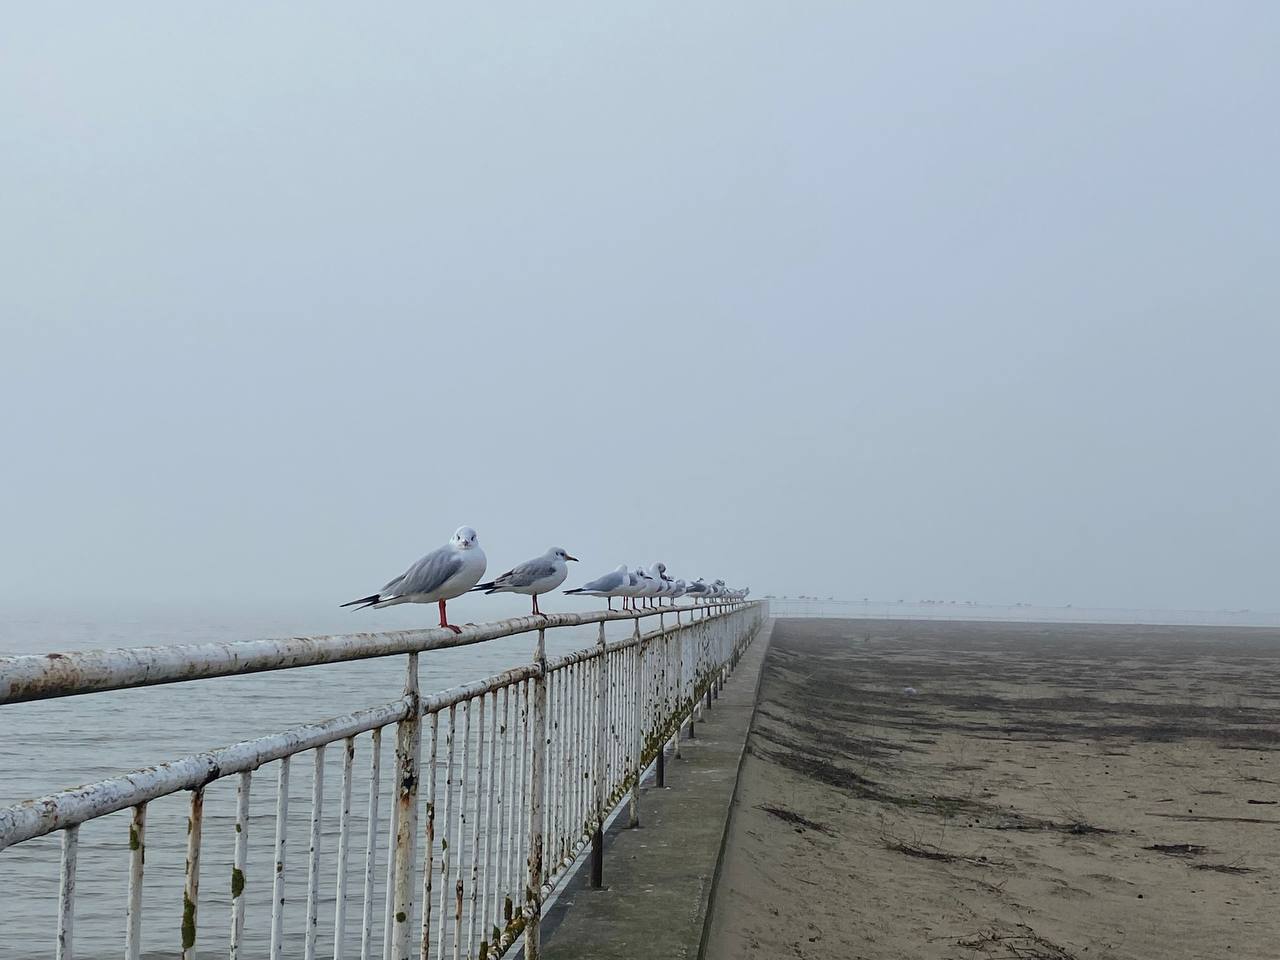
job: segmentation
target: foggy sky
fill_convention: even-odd
[[[109,602],[330,606],[372,590],[465,522],[476,527],[495,573],[556,543],[582,558],[580,576],[662,558],[677,576],[719,577],[766,592],[1165,607],[1276,606],[1280,280],[1280,7],[1270,3],[717,3],[13,5],[0,41],[0,605],[87,609]]]

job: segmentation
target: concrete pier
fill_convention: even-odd
[[[588,887],[588,869],[581,869],[557,900],[544,923],[544,957],[550,960],[631,960],[646,957],[674,960],[697,957],[711,890],[771,631],[767,625],[746,651],[718,699],[696,724],[695,739],[681,741],[681,759],[667,751],[665,788],[655,788],[652,776],[642,785],[639,829],[626,829],[626,814],[616,818],[606,841],[603,890]]]

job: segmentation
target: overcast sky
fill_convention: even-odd
[[[495,573],[556,543],[583,558],[582,575],[662,558],[677,576],[723,577],[759,592],[1142,606],[1276,608],[1280,485],[1280,5],[1272,3],[594,3],[16,4],[7,11],[0,49],[0,604],[92,609],[100,603],[333,604],[368,592],[464,523],[476,526]]]

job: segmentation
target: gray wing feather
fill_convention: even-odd
[[[442,548],[428,554],[411,566],[405,573],[391,581],[380,592],[383,597],[417,594],[428,594],[437,590],[451,577],[459,571],[463,564],[463,559],[454,549]]]
[[[519,587],[528,585],[553,575],[556,569],[554,563],[545,559],[540,558],[523,562],[495,580],[495,585]]]
[[[612,572],[585,584],[579,589],[593,591],[605,591],[615,589],[623,584],[628,576],[624,573]]]

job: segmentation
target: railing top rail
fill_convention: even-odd
[[[350,661],[463,646],[540,630],[624,620],[633,620],[696,609],[725,610],[746,607],[761,601],[736,601],[636,610],[530,616],[465,626],[456,634],[444,627],[390,632],[366,632],[320,636],[170,645],[0,657],[0,705],[152,685]]]

